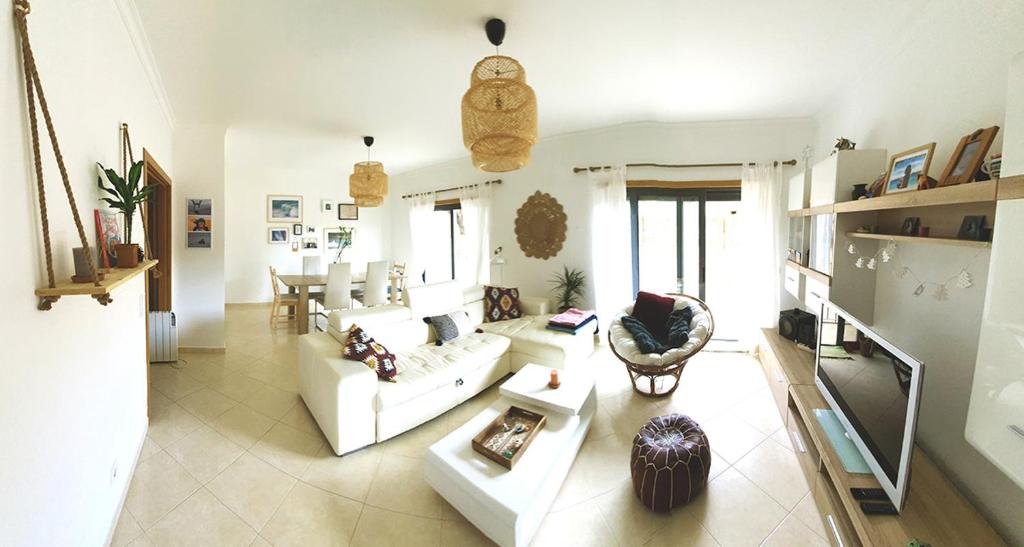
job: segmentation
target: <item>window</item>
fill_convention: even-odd
[[[455,264],[464,246],[464,231],[462,227],[462,219],[461,208],[457,200],[446,200],[438,202],[432,215],[429,225],[425,227],[431,235],[432,245],[427,258],[425,276],[425,282],[431,283],[451,280],[455,279]]]

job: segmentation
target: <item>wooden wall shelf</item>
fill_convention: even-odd
[[[1024,198],[1024,175],[1019,175],[1015,176],[998,179],[998,183],[997,200],[1020,199]]]
[[[830,204],[800,209],[787,211],[787,217],[802,217],[829,214],[834,213],[834,205]]]
[[[797,270],[806,276],[816,280],[830,287],[832,282],[832,277],[829,275],[800,264],[792,260],[787,260],[787,265]]]
[[[836,213],[847,213],[946,205],[953,205],[970,203],[995,202],[998,181],[991,180],[923,190],[886,195],[874,198],[837,203],[833,206]]]
[[[49,310],[54,302],[63,296],[90,296],[96,299],[100,304],[105,305],[112,301],[110,297],[110,292],[126,283],[138,275],[154,267],[159,262],[156,260],[141,261],[137,267],[124,269],[114,268],[102,268],[98,271],[105,273],[105,277],[97,286],[92,283],[74,283],[69,280],[57,283],[56,287],[52,288],[46,287],[36,289],[35,293],[40,299],[39,310]]]
[[[856,232],[846,232],[847,237],[862,239],[906,241],[918,243],[927,243],[982,248],[991,248],[991,242],[958,239],[952,238],[910,236],[899,235]]]

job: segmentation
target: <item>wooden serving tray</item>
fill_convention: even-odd
[[[506,468],[511,470],[525,452],[539,431],[546,424],[546,416],[514,406],[510,408],[500,414],[472,440],[472,446],[474,450]],[[515,429],[521,425],[525,430],[516,434]]]

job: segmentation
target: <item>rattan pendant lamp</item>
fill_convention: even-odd
[[[504,172],[516,170],[526,165],[530,159],[531,148],[537,142],[537,106],[535,92],[527,85],[523,67],[513,58],[497,54],[484,58],[476,64],[471,75],[471,86],[462,99],[462,123],[464,144],[471,153],[474,166],[487,172]],[[503,41],[505,33],[505,23],[499,19],[490,19],[486,24],[485,28],[489,41],[497,48]]]
[[[370,161],[370,149],[375,139],[371,136],[364,136],[363,141],[367,148],[367,161],[355,163],[353,172],[349,179],[349,194],[354,200],[354,204],[358,207],[377,207],[382,205],[383,199],[387,194],[388,186],[388,177],[381,162]]]

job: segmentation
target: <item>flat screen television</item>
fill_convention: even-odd
[[[844,310],[830,302],[824,302],[819,317],[815,383],[897,510],[902,508],[908,491],[911,462],[924,368],[924,364],[880,336]]]

